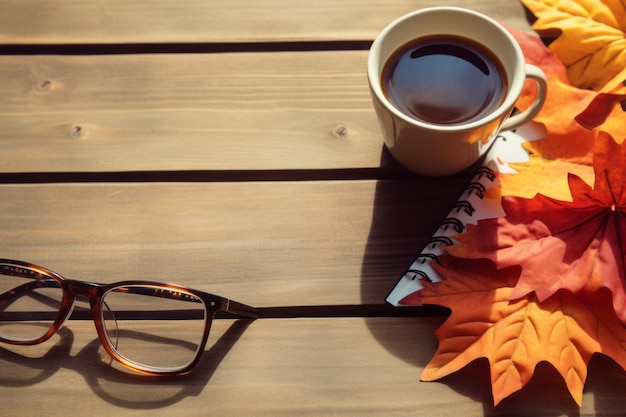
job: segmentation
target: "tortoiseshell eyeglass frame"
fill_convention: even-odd
[[[27,283],[0,294],[0,319],[4,311],[4,306],[9,304],[13,298],[26,291],[59,285],[63,294],[59,310],[50,328],[41,337],[25,340],[15,340],[0,336],[0,342],[16,345],[33,345],[42,343],[47,340],[59,330],[71,314],[76,296],[81,295],[89,300],[92,316],[98,336],[106,352],[115,360],[129,369],[148,375],[181,375],[189,373],[197,364],[206,346],[212,322],[217,312],[222,311],[239,318],[258,319],[258,311],[253,307],[213,294],[177,285],[143,280],[129,280],[106,284],[65,278],[53,271],[39,266],[18,260],[0,259],[0,275],[5,275],[33,279]],[[195,297],[202,300],[206,311],[204,333],[194,359],[185,366],[174,370],[163,370],[145,367],[128,360],[116,352],[107,338],[103,323],[102,298],[107,292],[119,287],[130,287],[141,287],[143,294],[184,300]]]

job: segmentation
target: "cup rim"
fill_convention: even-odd
[[[397,117],[407,122],[427,129],[448,132],[459,132],[473,130],[492,123],[501,118],[504,114],[512,110],[520,95],[526,78],[523,72],[525,65],[524,55],[518,43],[509,31],[494,19],[481,13],[465,8],[450,6],[438,6],[419,9],[399,17],[387,25],[374,40],[369,50],[367,65],[368,84],[378,100],[391,112]],[[379,52],[382,41],[396,26],[419,15],[447,12],[463,14],[470,14],[483,20],[499,30],[506,39],[510,42],[518,61],[513,74],[506,75],[511,78],[506,98],[494,112],[480,119],[468,123],[449,125],[426,122],[410,116],[397,109],[387,98],[382,91],[379,70]]]

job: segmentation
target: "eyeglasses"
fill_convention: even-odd
[[[44,342],[57,332],[72,313],[76,296],[84,296],[89,300],[96,331],[104,348],[111,357],[126,367],[145,374],[158,375],[184,374],[189,372],[198,362],[206,345],[212,321],[219,310],[243,318],[258,318],[258,313],[255,308],[212,294],[171,284],[143,281],[128,281],[106,284],[67,279],[50,270],[20,261],[0,259],[0,342],[17,345],[32,345]]]

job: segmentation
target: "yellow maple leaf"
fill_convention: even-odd
[[[556,40],[550,44],[550,48],[566,66],[569,79],[575,85],[581,88],[590,88],[597,91],[612,91],[626,80],[626,5],[623,0],[520,0],[537,18],[532,27],[541,35],[547,37],[557,36]]]
[[[503,196],[514,196],[526,198],[532,198],[539,193],[557,199],[565,201],[573,201],[568,183],[567,174],[571,173],[580,177],[588,183],[594,183],[594,177],[593,166],[574,163],[559,159],[545,159],[537,155],[530,155],[528,162],[511,165],[518,172],[514,174],[499,174],[499,186],[490,188],[484,192],[485,197],[499,199]]]
[[[437,380],[457,371],[479,358],[486,358],[489,362],[494,405],[522,388],[530,381],[538,364],[544,361],[550,363],[562,377],[573,399],[580,405],[589,361],[595,353],[605,354],[617,362],[622,368],[626,367],[626,329],[622,327],[611,306],[609,290],[603,289],[582,299],[567,291],[562,290],[540,303],[532,294],[513,301],[509,299],[520,272],[519,266],[497,269],[491,261],[484,259],[472,260],[443,256],[435,267],[446,280],[435,283],[424,282],[425,288],[404,299],[403,304],[421,303],[442,305],[450,308],[453,312],[436,333],[440,343],[435,355],[423,371],[421,379],[425,381]]]

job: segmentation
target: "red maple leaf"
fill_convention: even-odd
[[[575,119],[580,125],[589,130],[599,128],[603,131],[608,133],[618,140],[626,137],[626,94],[610,93],[600,93],[590,102],[588,107],[579,115]]]
[[[622,240],[626,238],[626,196],[624,192],[624,182],[626,178],[626,146],[618,145],[609,134],[601,132],[596,143],[593,162],[595,177],[593,188],[577,176],[570,174],[568,178],[573,201],[561,201],[539,194],[531,199],[516,197],[503,197],[502,201],[506,216],[498,219],[483,220],[457,237],[459,243],[448,248],[449,254],[464,258],[486,258],[491,260],[500,268],[517,265],[521,266],[521,274],[515,288],[510,295],[512,301],[534,292],[541,303],[562,288],[578,295],[592,294],[604,286],[611,291],[614,309],[622,322],[626,324],[626,293],[625,272],[626,252]]]

